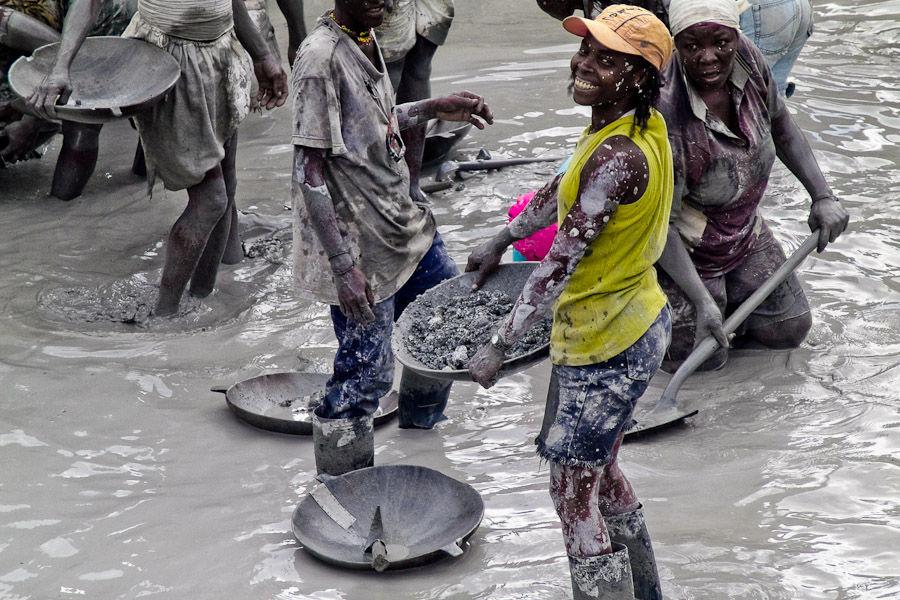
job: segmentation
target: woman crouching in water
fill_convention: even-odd
[[[649,536],[636,494],[617,464],[617,455],[626,430],[633,424],[633,408],[661,363],[670,338],[671,318],[653,266],[665,246],[673,187],[672,161],[665,122],[654,107],[660,92],[659,72],[672,54],[672,40],[665,26],[650,12],[634,6],[613,5],[592,20],[569,16],[562,24],[568,31],[585,39],[571,62],[574,101],[592,109],[591,123],[579,141],[568,169],[540,190],[519,217],[470,255],[466,271],[477,271],[474,287],[479,287],[499,263],[508,245],[558,221],[559,229],[548,254],[532,274],[511,311],[489,343],[479,349],[468,365],[472,378],[486,388],[492,386],[510,345],[553,310],[550,352],[553,368],[542,430],[536,441],[539,455],[551,464],[551,495],[562,524],[576,599],[662,598]]]

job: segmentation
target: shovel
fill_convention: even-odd
[[[490,159],[460,162],[450,161],[445,161],[439,166],[434,178],[437,181],[443,181],[448,177],[460,171],[468,171],[497,169],[505,167],[542,162],[547,162],[565,159],[565,157],[556,156],[556,157],[509,158],[503,159]]]
[[[690,375],[719,348],[719,342],[710,334],[696,347],[672,377],[654,408],[637,417],[638,422],[634,427],[627,431],[626,435],[646,433],[678,422],[690,416],[697,414],[697,410],[687,413],[679,411],[676,404],[676,396],[685,379]],[[786,280],[807,256],[817,247],[819,236],[815,231],[803,243],[771,276],[724,321],[723,326],[726,335],[732,334],[743,321],[769,296],[776,287]]]

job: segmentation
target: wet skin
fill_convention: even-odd
[[[515,342],[535,323],[548,314],[592,242],[598,237],[620,204],[631,204],[643,197],[649,182],[649,166],[644,155],[627,136],[613,136],[601,145],[589,159],[581,173],[578,195],[558,231],[550,251],[528,280],[511,313],[497,331],[506,344]],[[552,463],[550,493],[562,525],[568,555],[585,557],[610,553],[612,548],[603,516],[620,514],[636,509],[639,503],[630,484],[618,466],[617,457],[622,438],[621,434],[612,452],[610,465],[592,467],[572,466]],[[572,60],[573,96],[576,103],[592,107],[591,132],[598,131],[636,107],[639,87],[646,84],[649,65],[633,56],[612,51],[588,35]],[[477,288],[498,265],[504,250],[515,240],[523,238],[557,221],[557,190],[562,176],[558,176],[539,191],[513,223],[469,255],[466,271],[478,271],[473,288]],[[479,349],[468,365],[472,378],[486,388],[492,385],[505,357],[502,349],[488,343]]]
[[[170,231],[166,244],[164,265],[160,283],[159,296],[154,312],[157,317],[167,316],[177,313],[182,294],[190,281],[190,293],[203,298],[212,291],[231,225],[231,205],[234,201],[228,197],[227,182],[234,177],[234,160],[236,149],[236,133],[225,145],[225,157],[221,163],[208,171],[200,183],[187,189],[189,203]]]
[[[334,17],[336,22],[355,32],[361,33],[372,29],[382,24],[386,8],[385,0],[336,0],[334,8]],[[373,64],[378,65],[377,47],[372,43],[361,43],[357,42],[360,48]]]
[[[392,85],[396,91],[396,103],[400,104],[422,100],[431,97],[431,88],[430,83],[432,59],[437,49],[436,45],[418,34],[414,47],[401,59],[386,64]],[[410,194],[417,202],[429,202],[419,184],[426,134],[427,124],[423,124],[405,130],[400,134],[406,147],[405,159],[410,171]]]
[[[610,464],[594,468],[562,465],[551,462],[550,495],[562,523],[563,536],[568,553],[574,556],[596,556],[611,552],[610,538],[603,515],[618,515],[638,509],[639,502],[631,485],[618,466],[618,455],[624,435],[619,435],[613,450],[613,459]]]
[[[100,126],[66,122],[63,126],[63,145],[57,160],[50,195],[63,200],[71,200],[81,194],[96,165]],[[7,20],[7,34],[0,43],[29,54],[41,46],[60,41],[60,33],[31,16],[5,8],[0,8],[0,21]],[[22,119],[7,126],[6,131],[10,141],[8,145],[0,154],[0,158],[13,162],[23,159],[33,150],[39,139],[39,132],[49,124],[45,121],[30,115],[24,115]]]

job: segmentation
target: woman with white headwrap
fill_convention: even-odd
[[[668,358],[671,369],[685,359],[696,342],[712,333],[723,347],[704,366],[709,369],[723,366],[727,356],[727,340],[722,327],[723,317],[753,293],[787,259],[758,211],[776,156],[793,172],[813,199],[808,225],[819,232],[819,252],[838,237],[847,226],[849,216],[830,189],[801,130],[791,118],[761,52],[739,31],[739,11],[735,0],[673,0],[668,11],[676,50],[664,73],[665,81],[660,109],[666,118],[674,159],[675,185],[668,243],[660,260],[660,281],[674,310],[673,336]],[[749,315],[739,335],[770,348],[795,348],[805,339],[811,325],[809,304],[794,274]]]

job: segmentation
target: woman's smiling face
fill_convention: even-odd
[[[724,86],[733,69],[739,35],[735,29],[715,24],[697,24],[679,33],[675,38],[675,45],[686,73],[699,89],[718,89]]]
[[[574,81],[573,90],[573,97],[576,103],[586,106],[609,105],[625,100],[636,93],[639,85],[646,76],[644,70],[637,67],[640,61],[638,57],[609,49],[590,35],[586,35],[583,39],[579,50],[573,57],[570,64]]]

